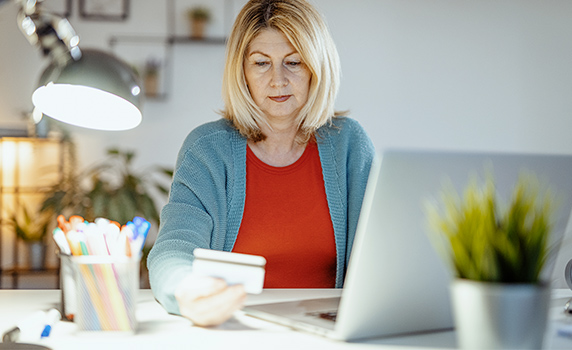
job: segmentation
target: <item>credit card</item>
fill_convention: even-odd
[[[193,273],[197,276],[206,276],[218,278],[225,280],[228,285],[242,284],[248,294],[257,294],[262,293],[264,282],[266,259],[261,256],[220,251],[208,249],[196,248],[194,251],[195,260],[193,264]]]

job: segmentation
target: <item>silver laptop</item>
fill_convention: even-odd
[[[522,171],[534,174],[543,183],[549,184],[553,192],[560,195],[559,211],[555,218],[555,236],[564,234],[572,207],[572,156],[505,154],[482,154],[400,151],[388,151],[374,161],[368,181],[351,256],[341,297],[249,306],[244,309],[246,314],[306,331],[345,341],[367,338],[450,329],[453,325],[449,296],[449,284],[452,276],[429,242],[425,208],[426,201],[438,200],[446,182],[462,192],[473,176],[484,180],[492,170],[499,195],[507,199]]]

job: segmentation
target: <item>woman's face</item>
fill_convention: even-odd
[[[294,120],[300,110],[307,101],[310,86],[311,74],[308,68],[302,60],[300,55],[282,32],[272,29],[265,29],[253,39],[248,47],[244,64],[245,77],[252,97],[256,104],[264,113],[269,121],[288,119]]]

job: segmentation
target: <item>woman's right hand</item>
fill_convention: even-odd
[[[219,325],[226,321],[232,316],[234,312],[242,308],[246,297],[246,293],[242,285],[238,285],[228,286],[224,280],[208,277],[198,277],[190,274],[181,282],[175,291],[175,297],[178,303],[181,315],[189,319],[197,326],[212,326]]]

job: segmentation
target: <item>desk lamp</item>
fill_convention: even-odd
[[[141,100],[141,88],[136,74],[127,64],[114,56],[99,50],[89,49],[80,50],[78,37],[68,20],[42,10],[41,1],[25,0],[17,0],[21,7],[17,20],[20,29],[30,43],[40,48],[45,56],[49,56],[50,63],[40,77],[39,86],[32,95],[32,101],[35,107],[35,113],[40,112],[54,119],[77,126],[102,130],[125,130],[133,128],[140,124],[142,117],[140,110]]]

